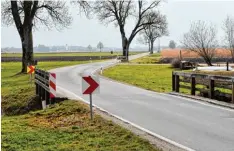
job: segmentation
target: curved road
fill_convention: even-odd
[[[184,146],[187,150],[210,151],[234,151],[234,110],[224,108],[209,104],[196,101],[189,99],[150,91],[102,78],[100,80],[101,85],[100,90],[100,94],[93,95],[93,104],[105,110],[145,129],[160,136]],[[114,65],[117,61],[112,60],[103,62],[86,64],[55,69],[50,72],[57,72],[57,86],[60,93],[67,97],[74,99],[80,99],[89,100],[88,96],[82,95],[81,88],[81,79],[80,75],[84,73],[89,74],[102,67]]]

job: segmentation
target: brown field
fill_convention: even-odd
[[[187,58],[195,58],[200,56],[196,54],[196,53],[189,50],[181,49],[165,49],[161,51],[161,56],[164,58],[172,58],[179,57],[180,50],[183,50],[181,51],[182,53],[182,57]],[[218,48],[217,50],[216,48],[215,57],[224,57],[222,58],[230,57],[231,55],[230,51],[227,49],[222,48]]]

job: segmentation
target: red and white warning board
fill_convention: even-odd
[[[82,93],[85,94],[95,94],[100,93],[100,87],[99,83],[100,85],[99,78],[96,76],[83,76],[82,79]]]
[[[50,94],[50,98],[55,98],[56,96],[56,74],[54,73],[50,73],[49,78],[49,84]]]
[[[31,66],[27,66],[27,73],[31,74],[35,72],[35,66],[29,65]]]

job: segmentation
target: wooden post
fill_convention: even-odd
[[[175,76],[173,71],[172,74],[172,91],[175,91]]]
[[[195,77],[191,77],[191,95],[195,95],[196,87]]]
[[[232,103],[234,103],[234,80],[232,83]]]
[[[178,92],[179,92],[179,86],[180,88],[179,81],[180,83],[179,79],[179,75],[175,75],[175,91]]]
[[[226,64],[227,68],[227,71],[229,71],[229,62],[227,60]]]
[[[183,70],[183,64],[180,60],[180,69]]]
[[[209,98],[212,99],[214,98],[214,80],[210,79],[209,82]]]

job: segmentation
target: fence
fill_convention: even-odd
[[[208,97],[212,99],[223,98],[225,102],[227,99],[231,101],[231,103],[234,103],[234,77],[224,76],[218,76],[205,74],[191,73],[187,72],[173,71],[172,74],[172,90],[176,92],[180,92],[180,88],[182,88],[189,89],[191,95],[195,95],[196,90],[197,91],[200,91],[203,95],[208,94],[207,98]],[[218,91],[221,90],[222,89],[230,90],[231,93],[224,92]],[[206,89],[197,87],[195,86],[197,85],[205,87],[206,87]],[[216,89],[214,88],[218,88],[220,90],[214,90]],[[183,82],[184,84],[180,83]]]
[[[43,109],[50,104],[54,104],[55,102],[55,94],[54,97],[49,97],[51,96],[50,93],[51,93],[50,88],[50,81],[49,79],[50,73],[46,71],[38,69],[35,69],[35,80],[36,90],[36,94],[39,98],[42,103],[42,105]]]

